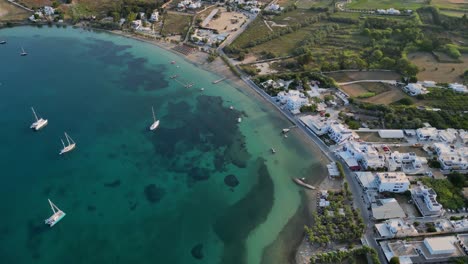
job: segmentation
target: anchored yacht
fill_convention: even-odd
[[[66,214],[61,210],[54,204],[52,203],[50,199],[48,199],[50,205],[53,212],[53,215],[49,217],[49,218],[45,220],[45,224],[47,224],[51,227],[52,227],[60,221]]]
[[[31,107],[31,109],[34,115],[36,121],[35,122],[31,124],[30,128],[35,130],[36,131],[40,130],[48,124],[48,120],[47,119],[39,118],[38,117],[33,107]]]

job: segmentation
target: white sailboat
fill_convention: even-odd
[[[21,48],[22,52],[20,54],[21,56],[25,56],[29,54],[28,53],[27,54],[22,46]]]
[[[35,122],[31,124],[30,128],[33,129],[37,131],[41,129],[47,125],[48,124],[48,120],[47,119],[39,118],[38,117],[33,107],[31,107],[31,109],[34,115],[36,121]]]
[[[152,131],[158,128],[160,122],[158,119],[157,121],[155,116],[154,109],[152,106],[153,122],[151,126],[150,125],[150,130]]]
[[[76,144],[70,136],[65,132],[66,142],[67,140],[68,145],[65,145],[64,141],[61,138],[62,146],[63,144],[63,149],[61,150],[59,154],[61,155],[71,151],[76,148]]]
[[[45,220],[45,224],[47,224],[51,227],[52,227],[62,219],[66,214],[62,211],[54,204],[52,203],[50,199],[48,199],[49,203],[54,214],[47,219]]]

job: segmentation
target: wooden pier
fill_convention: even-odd
[[[316,188],[314,186],[307,184],[300,179],[298,178],[292,178],[292,179],[295,183],[308,189],[315,190]]]
[[[225,80],[226,78],[227,77],[223,77],[223,78],[216,80],[211,83],[216,84]]]

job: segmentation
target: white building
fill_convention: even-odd
[[[467,86],[466,86],[462,84],[455,83],[451,83],[450,85],[449,83],[449,88],[455,91],[455,92],[468,93],[468,89]]]
[[[149,19],[149,21],[153,22],[157,22],[159,19],[159,12],[155,9],[151,15]]]
[[[328,118],[325,117],[321,117],[320,115],[311,116],[313,115],[307,115],[305,116],[301,116],[299,119],[302,123],[316,134],[320,136],[325,134],[328,132],[331,122]]]
[[[428,93],[427,89],[420,84],[418,83],[410,83],[404,87],[403,90],[411,96],[415,96],[421,94],[426,94]]]
[[[421,81],[423,82],[418,82],[418,84],[420,84],[425,87],[428,88],[433,88],[437,86],[435,81]]]
[[[374,169],[385,168],[385,157],[378,152],[373,146],[365,143],[361,143],[353,141],[348,141],[343,147],[343,151],[348,152],[350,156],[354,157],[357,161],[361,162],[363,169]]]
[[[416,187],[411,189],[412,196],[415,203],[423,216],[430,215],[440,215],[443,211],[443,206],[436,201],[437,195],[434,190],[424,185],[420,182],[418,182]]]
[[[435,151],[438,156],[438,161],[440,162],[442,169],[447,170],[464,170],[468,169],[468,147],[464,147],[466,146],[455,148],[457,147],[447,145],[446,143],[433,143],[433,147]]]
[[[436,128],[432,127],[424,127],[416,130],[416,135],[419,141],[423,141],[436,140],[438,139],[438,132]]]
[[[54,15],[55,11],[55,9],[49,6],[44,6],[43,11],[44,15],[49,16],[50,16]]]
[[[396,218],[398,219],[390,219],[385,221],[385,222],[378,224],[374,225],[377,231],[382,238],[386,238],[405,237],[415,235],[419,234],[418,233],[415,227],[412,225],[406,222],[402,219],[400,218]]]
[[[351,138],[352,138],[353,134],[351,130],[342,124],[333,123],[332,125],[331,123],[328,133],[329,137],[334,141],[339,144]]]
[[[193,2],[189,0],[184,0],[180,2],[179,1],[178,6],[177,4],[178,8],[183,8],[196,9],[201,7],[201,1]]]
[[[414,170],[418,170],[422,168],[424,164],[427,164],[427,160],[426,158],[417,156],[414,152],[406,153],[401,153],[397,151],[393,152],[387,156],[386,163],[388,170],[391,171],[403,170],[403,171],[407,170],[409,171]]]
[[[401,172],[385,172],[381,173],[376,173],[376,179],[379,190],[379,192],[388,192],[401,193],[406,191],[409,187],[410,183],[405,173]]]
[[[388,8],[390,9],[378,9],[376,12],[379,14],[396,15],[400,15],[401,13],[400,11],[393,8]]]
[[[266,81],[259,84],[262,85],[265,89],[272,88],[277,89],[284,88],[284,84],[281,82],[277,82],[271,79],[270,79]]]
[[[135,29],[139,29],[142,25],[142,21],[140,20],[135,20],[130,23],[132,23],[132,27]]]
[[[435,237],[425,238],[424,240],[424,244],[429,252],[434,255],[447,254],[452,254],[456,252],[457,250],[455,246],[456,240],[456,238],[451,236],[446,236],[448,237]]]
[[[447,143],[453,143],[457,140],[458,132],[456,129],[448,128],[450,129],[443,130],[439,130],[438,135],[439,139]]]
[[[297,111],[303,106],[309,104],[309,101],[307,97],[302,93],[296,90],[290,90],[287,92],[282,91],[278,93],[277,98],[280,102],[281,103],[286,105],[286,108],[292,112]]]

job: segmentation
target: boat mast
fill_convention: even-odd
[[[22,53],[25,53],[24,49],[21,45]]]
[[[63,133],[65,134],[68,145],[66,146],[69,146],[71,144],[68,136],[66,132]]]
[[[35,117],[36,121],[38,121],[38,117],[33,107],[31,107],[33,113]]]
[[[62,144],[65,149],[65,145],[63,140],[61,139]]]
[[[152,106],[152,111],[154,122],[156,122],[156,117],[155,116],[154,109]]]
[[[52,203],[50,199],[48,199],[49,202],[52,210],[54,213],[55,214],[56,213],[55,209],[56,207],[58,211],[58,208]]]
[[[70,145],[70,141],[71,141],[71,143],[75,144],[75,143],[71,137],[67,134],[65,132],[65,134],[67,138],[67,140],[71,140],[69,141],[69,145]]]

